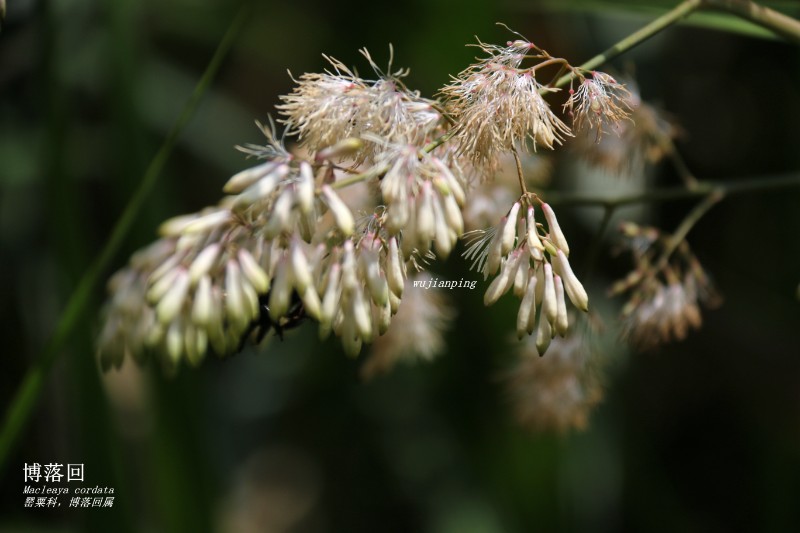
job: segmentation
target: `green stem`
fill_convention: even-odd
[[[671,10],[597,55],[578,67],[583,70],[590,71],[602,64],[609,61],[644,41],[688,15],[700,7],[704,0],[685,0]],[[555,87],[563,87],[576,77],[575,71],[571,71],[560,78],[556,83]]]
[[[673,234],[668,237],[667,243],[659,259],[654,268],[654,272],[659,272],[667,265],[668,261],[672,254],[686,237],[695,224],[715,205],[724,198],[725,194],[723,190],[718,188],[713,190],[705,197],[703,201],[696,205],[688,215],[687,215]]]
[[[800,21],[749,0],[702,0],[702,7],[721,10],[738,16],[770,30],[776,34],[795,44],[800,44]]]
[[[0,435],[0,471],[5,464],[12,448],[39,398],[45,379],[86,309],[91,296],[134,223],[185,126],[193,116],[201,99],[208,89],[239,32],[248,18],[246,3],[234,19],[220,42],[203,75],[185,105],[179,117],[143,175],[140,186],[134,194],[114,228],[106,245],[82,278],[70,297],[53,334],[45,345],[40,355],[28,370],[8,408]]]
[[[576,194],[569,194],[547,193],[547,200],[551,205],[568,206],[602,207],[606,208],[645,203],[652,203],[707,196],[717,189],[726,195],[731,195],[785,188],[800,187],[800,174],[786,174],[784,175],[758,176],[732,181],[697,181],[694,188],[678,187],[673,187],[654,189],[640,193],[612,197],[608,196],[595,196]]]

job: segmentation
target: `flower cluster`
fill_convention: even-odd
[[[621,229],[625,239],[624,247],[631,252],[635,266],[627,277],[615,283],[611,289],[611,294],[630,293],[630,298],[622,310],[623,325],[622,334],[636,347],[644,350],[651,349],[663,343],[685,339],[690,329],[698,329],[703,324],[699,304],[716,305],[718,298],[707,275],[685,241],[681,242],[671,255],[667,256],[670,239],[666,238],[655,228],[643,228],[631,223],[625,223]]]
[[[577,91],[570,89],[570,97],[564,105],[564,109],[568,111],[573,117],[573,123],[575,131],[581,131],[585,129],[593,129],[598,140],[610,124],[613,128],[623,121],[629,119],[632,108],[633,97],[630,91],[611,76],[603,72],[593,71],[590,78],[581,78]]]
[[[502,46],[478,44],[488,57],[469,67],[441,91],[447,102],[429,101],[402,84],[407,70],[381,72],[366,50],[361,51],[377,75],[375,80],[364,80],[340,62],[329,57],[330,72],[300,75],[294,90],[277,106],[288,137],[297,140],[300,149],[290,153],[276,135],[274,123],[262,128],[267,144],[239,147],[260,162],[230,178],[222,188],[226,196],[216,205],[163,223],[160,241],[132,257],[131,264],[112,278],[98,350],[103,368],[120,365],[127,356],[139,359],[152,352],[171,370],[183,361],[197,365],[209,351],[222,356],[240,351],[249,340],[257,344],[271,331],[280,336],[309,318],[316,322],[321,338],[336,334],[348,354],[355,355],[386,332],[401,307],[406,279],[433,259],[448,257],[465,231],[464,213],[474,213],[470,201],[477,175],[498,169],[501,158],[513,155],[520,169],[523,196],[514,195],[474,218],[507,214],[494,229],[480,232],[478,242],[465,253],[476,262],[486,277],[495,276],[485,293],[487,306],[511,289],[522,301],[517,320],[519,337],[536,330],[536,347],[543,354],[554,335],[565,335],[569,328],[566,299],[585,312],[589,297],[568,264],[569,247],[551,207],[526,191],[518,149],[527,143],[552,148],[571,133],[542,97],[555,89],[536,80],[537,69],[555,64],[581,75],[563,59],[554,58],[523,38]],[[426,291],[408,297],[410,310],[400,315],[399,335],[406,330],[424,333],[410,349],[426,358],[440,349],[442,327],[452,319],[447,307]],[[623,87],[607,76],[596,72],[579,93],[597,104],[575,100],[576,110],[592,109],[608,120],[620,118]],[[373,362],[364,373],[373,373],[406,353],[394,336],[380,343]],[[358,206],[345,188],[363,184]],[[547,227],[535,221],[534,203],[540,202]],[[536,65],[521,69],[523,59],[536,59]],[[479,204],[482,192],[473,194]]]
[[[541,84],[537,81],[535,68],[521,69],[520,65],[530,52],[540,59],[551,57],[526,40],[516,40],[503,47],[479,43],[479,48],[489,56],[462,71],[454,80],[440,91],[447,101],[447,110],[457,123],[454,135],[459,153],[467,154],[473,160],[490,167],[495,166],[497,155],[515,150],[518,145],[525,145],[525,140],[530,139],[534,147],[540,145],[551,149],[566,137],[571,135],[570,129],[554,114],[543,97],[544,93],[558,90]]]
[[[523,202],[517,201],[497,226],[488,230],[475,232],[476,240],[464,254],[486,277],[497,274],[485,292],[484,303],[488,306],[493,304],[504,294],[513,288],[513,293],[521,299],[516,326],[519,339],[536,329],[536,346],[540,354],[544,354],[555,334],[565,336],[569,327],[566,299],[570,300],[574,306],[583,311],[588,311],[588,295],[573,271],[568,260],[569,247],[552,208],[544,202],[541,207],[548,225],[547,232],[535,219],[535,209],[531,200],[533,196],[522,196],[527,207],[523,210]]]
[[[436,102],[423,98],[416,92],[409,91],[400,80],[409,73],[402,69],[384,76],[365,49],[361,53],[367,58],[379,77],[375,82],[360,78],[338,60],[327,58],[333,68],[333,72],[303,74],[292,93],[281,97],[284,103],[276,107],[285,118],[284,122],[292,133],[296,133],[300,142],[311,152],[316,152],[347,138],[372,134],[388,139],[415,144],[423,143],[434,135],[443,119]],[[368,161],[376,154],[370,150],[359,152],[358,163]]]
[[[642,176],[647,165],[657,163],[672,151],[672,139],[678,135],[678,129],[656,108],[642,100],[635,86],[630,84],[626,87],[605,92],[611,97],[606,99],[607,105],[614,104],[619,110],[611,113],[612,117],[621,112],[626,115],[627,120],[617,120],[613,126],[614,135],[602,135],[603,129],[606,125],[605,114],[596,115],[591,111],[592,107],[591,100],[583,99],[585,112],[581,114],[575,112],[576,130],[578,130],[578,121],[587,126],[580,128],[572,145],[575,151],[590,164],[618,176]],[[574,94],[570,100],[577,99],[579,91]],[[583,93],[585,98],[590,92],[587,88]],[[591,82],[597,81],[597,73]]]

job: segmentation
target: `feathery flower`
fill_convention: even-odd
[[[476,163],[493,168],[499,155],[513,150],[529,138],[535,148],[539,145],[552,149],[555,144],[561,144],[564,138],[571,135],[570,129],[554,114],[542,96],[545,92],[556,92],[555,88],[545,87],[536,80],[534,69],[519,69],[521,62],[535,46],[527,41],[517,40],[504,47],[479,43],[478,47],[489,56],[462,71],[452,82],[441,90],[441,94],[445,97],[448,111],[457,121],[454,137],[459,153],[465,154]]]
[[[519,356],[513,368],[505,377],[506,387],[518,424],[536,431],[555,431],[563,433],[573,429],[585,429],[591,410],[602,400],[601,382],[585,335],[572,329],[562,338],[554,338],[548,352],[548,357],[538,357],[540,353],[532,337],[518,346]]]
[[[624,85],[619,83],[611,76],[603,72],[593,71],[590,78],[582,78],[577,91],[570,89],[570,97],[564,105],[564,109],[568,110],[573,119],[574,131],[580,131],[587,129],[594,130],[598,142],[609,125],[615,130],[619,128],[618,123],[629,119],[632,108],[633,97],[630,91]]]
[[[407,70],[391,71],[391,60],[388,74],[382,73],[364,48],[362,52],[379,77],[376,81],[371,81],[360,78],[338,60],[326,57],[333,68],[332,72],[303,74],[290,94],[280,97],[284,104],[277,106],[284,117],[283,121],[292,133],[296,133],[303,146],[313,153],[351,137],[359,137],[369,133],[399,142],[424,143],[440,125],[442,118],[436,102],[420,97],[419,93],[407,89],[400,80],[408,74]],[[373,160],[373,146],[368,146],[355,158],[357,163]]]
[[[698,329],[702,323],[700,303],[712,306],[716,305],[719,299],[714,290],[707,275],[685,241],[680,244],[664,266],[658,269],[659,257],[667,245],[667,241],[656,228],[643,228],[631,223],[625,223],[622,228],[626,240],[624,244],[634,258],[635,268],[626,278],[615,283],[611,289],[611,294],[630,293],[630,298],[624,307],[622,313],[623,322],[621,334],[639,349],[648,350],[667,342],[685,339],[690,329]]]

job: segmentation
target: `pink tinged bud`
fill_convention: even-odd
[[[561,230],[554,212],[548,203],[543,203],[542,208],[548,224],[550,237],[554,244],[567,255],[569,254],[569,247],[565,238]]]
[[[241,248],[237,254],[241,271],[245,278],[259,294],[265,294],[269,289],[270,280],[266,273],[248,250]]]
[[[557,257],[564,284],[565,290],[571,302],[579,309],[585,312],[588,311],[589,298],[583,286],[573,272],[566,256],[565,253],[559,250]]]
[[[389,238],[389,246],[387,252],[387,269],[386,274],[389,287],[393,293],[399,297],[403,295],[404,281],[402,262],[399,253],[396,237]]]
[[[249,321],[248,316],[248,305],[245,295],[242,290],[238,265],[235,261],[231,260],[226,263],[225,286],[225,304],[226,314],[234,329],[242,331],[245,329]]]
[[[546,263],[544,266],[544,272],[545,282],[542,306],[542,312],[545,318],[551,325],[555,324],[557,316],[557,299],[552,268],[550,264]]]
[[[569,326],[568,317],[564,292],[564,288],[561,276],[555,275],[554,279],[557,303],[557,315],[555,323],[555,332],[562,337],[566,335]]]
[[[214,265],[219,255],[221,246],[217,243],[213,243],[202,250],[193,261],[189,269],[189,274],[191,286],[195,286],[199,280],[209,272]]]
[[[192,319],[194,323],[200,326],[208,326],[211,322],[214,315],[211,285],[211,281],[208,274],[200,278],[194,297],[192,312]]]
[[[535,343],[538,352],[540,356],[543,356],[549,347],[552,337],[552,328],[550,323],[545,318],[540,316],[537,330]]]
[[[515,202],[511,209],[505,222],[502,228],[502,235],[501,254],[504,255],[508,254],[514,247],[515,241],[517,220],[520,208],[520,202]]]
[[[330,186],[326,185],[322,187],[322,193],[330,209],[334,216],[337,226],[344,236],[348,237],[353,234],[355,226],[353,215],[349,209],[333,190]]]
[[[307,214],[311,212],[313,208],[314,196],[314,180],[313,171],[310,165],[305,161],[300,164],[300,171],[298,180],[296,184],[296,193],[298,204],[302,213]]]
[[[173,321],[182,309],[189,286],[189,278],[188,274],[185,270],[181,269],[176,276],[172,285],[166,292],[160,300],[156,308],[157,319],[163,324],[167,324]]]
[[[230,178],[223,188],[223,192],[227,194],[235,194],[239,193],[252,185],[257,181],[274,171],[276,167],[280,164],[272,161],[241,171]]]
[[[351,137],[342,140],[333,145],[326,148],[318,152],[315,157],[315,160],[319,162],[334,159],[351,156],[355,154],[363,148],[363,142],[360,138]]]
[[[292,289],[292,274],[288,259],[284,256],[278,263],[270,292],[269,305],[269,314],[271,319],[276,322],[287,313],[290,304]]]
[[[231,213],[228,209],[217,211],[201,216],[188,224],[184,227],[182,233],[187,234],[206,233],[225,223],[231,222]]]

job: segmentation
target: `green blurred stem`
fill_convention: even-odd
[[[715,205],[725,197],[725,191],[721,188],[716,188],[711,190],[705,198],[693,208],[680,224],[673,234],[669,236],[667,243],[659,259],[654,268],[654,272],[659,272],[666,266],[669,259],[673,253],[684,240],[689,232],[700,219]]]
[[[800,21],[764,6],[748,0],[701,0],[701,7],[711,9],[721,10],[730,13],[757,24],[769,30],[795,44],[800,44]]]
[[[579,70],[589,71],[611,60],[677,22],[699,8],[703,4],[703,0],[685,0],[670,11],[662,15],[640,29],[589,60],[580,66]],[[562,76],[555,84],[556,87],[562,87],[573,80],[576,75],[574,70]]]
[[[152,189],[181,133],[194,114],[203,96],[210,86],[228,52],[247,19],[248,8],[246,3],[234,18],[211,59],[205,71],[168,135],[146,170],[137,189],[114,228],[106,245],[82,278],[70,297],[53,334],[32,366],[25,375],[7,411],[0,435],[0,471],[5,465],[12,448],[38,400],[46,378],[87,308],[90,298],[133,225]]]
[[[695,198],[707,196],[716,190],[727,196],[731,195],[772,190],[786,188],[800,187],[800,174],[781,174],[783,175],[756,176],[730,181],[697,181],[693,188],[687,188],[683,186],[659,188],[635,194],[615,196],[547,193],[547,200],[550,205],[569,206],[615,208],[627,205],[646,203],[654,203],[682,199]]]

